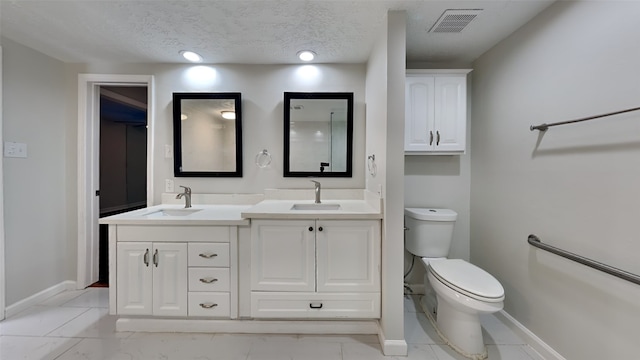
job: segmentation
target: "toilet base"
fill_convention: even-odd
[[[435,292],[429,282],[427,274],[425,274],[423,279],[424,285],[424,295],[421,299],[421,304],[423,311],[427,312],[427,311],[431,313],[434,318],[437,319],[437,297]]]
[[[425,295],[419,300],[423,311],[442,340],[450,347],[458,353],[472,360],[483,360],[488,358],[488,353],[486,347],[483,342],[482,332],[478,315],[470,314],[461,312],[450,306],[443,301],[438,301],[437,310],[437,318],[442,319],[446,319],[446,321],[437,321],[430,309],[430,303]]]

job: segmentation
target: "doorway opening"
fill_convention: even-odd
[[[146,171],[147,163],[147,86],[100,86],[99,115],[100,127],[99,134],[99,218],[147,207],[147,195],[146,191],[147,177]],[[100,224],[99,229],[99,242],[98,281],[90,285],[94,287],[108,287],[109,282],[108,251],[108,225]]]
[[[146,172],[146,202],[136,195],[132,203],[138,203],[141,207],[153,205],[154,139],[153,133],[154,107],[153,101],[154,97],[153,76],[149,75],[80,74],[78,78],[78,211],[78,244],[76,289],[83,289],[99,281],[101,276],[99,270],[100,254],[108,255],[111,246],[115,246],[113,242],[103,243],[103,250],[100,250],[100,235],[98,220],[101,215],[100,204],[100,152],[100,111],[102,87],[112,91],[110,98],[116,97],[130,106],[137,103],[139,109],[145,101],[132,99],[123,101],[112,88],[146,88],[146,145],[141,146],[145,149],[145,162],[141,162],[139,158],[135,160],[128,160],[133,166],[132,172]],[[102,278],[112,283],[115,275],[112,268],[108,275],[103,272]],[[135,189],[127,192],[140,194],[140,183],[136,182]],[[106,265],[109,259],[103,259],[102,263]],[[109,150],[102,150],[109,156]],[[103,169],[101,173],[112,171]],[[138,153],[142,153],[138,145]]]

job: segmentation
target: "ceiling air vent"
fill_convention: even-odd
[[[482,9],[449,9],[445,11],[431,28],[428,32],[439,33],[459,33],[473,20],[479,15]]]

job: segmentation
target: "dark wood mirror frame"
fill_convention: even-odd
[[[174,146],[174,177],[242,177],[243,170],[242,155],[242,126],[241,93],[230,92],[228,93],[173,93],[173,124]],[[232,134],[235,141],[235,146],[231,146],[231,150],[235,151],[235,167],[232,169],[182,169],[186,159],[183,150],[183,141],[182,137],[184,132],[182,127],[184,110],[183,105],[183,100],[219,100],[220,104],[233,104],[233,108],[229,105],[229,110],[235,111],[235,123],[233,128],[236,133]],[[210,111],[215,112],[222,110],[213,106]],[[198,156],[207,156],[207,152]],[[216,104],[219,102],[211,102]]]
[[[284,92],[284,177],[352,177],[353,151],[353,105],[354,99],[353,93],[349,92]],[[328,172],[318,171],[300,171],[291,168],[291,122],[292,118],[291,113],[292,105],[292,101],[297,99],[308,100],[342,100],[346,101],[346,128],[345,171],[332,171]]]

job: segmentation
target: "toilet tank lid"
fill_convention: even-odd
[[[426,208],[405,208],[405,215],[413,218],[418,220],[441,221],[455,221],[457,218],[457,214],[455,211],[448,209]]]

